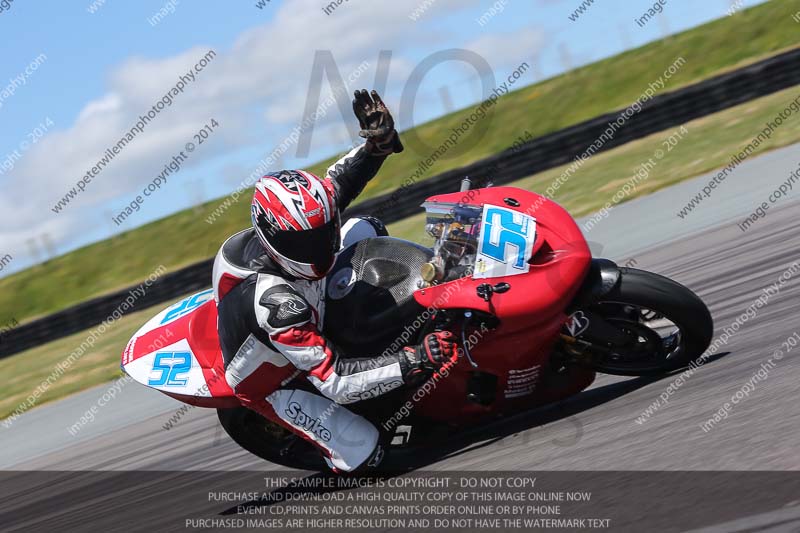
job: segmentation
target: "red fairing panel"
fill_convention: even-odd
[[[420,399],[420,408],[426,409],[426,415],[452,421],[466,421],[518,404],[528,404],[537,399],[535,391],[560,331],[567,318],[565,311],[581,286],[590,266],[591,252],[579,228],[571,216],[559,205],[535,193],[511,187],[500,187],[471,191],[472,200],[466,203],[464,192],[430,197],[428,202],[459,202],[474,205],[496,205],[535,217],[537,233],[528,274],[484,279],[464,278],[417,291],[415,301],[429,309],[473,309],[493,314],[500,319],[500,327],[491,331],[472,330],[474,345],[470,351],[480,370],[498,377],[495,403],[488,407],[472,403],[444,401],[444,398],[465,398],[468,380],[473,369],[462,357],[447,378],[437,379],[436,388]],[[493,295],[488,303],[477,295],[477,287],[484,283],[496,284],[506,282],[512,287],[507,292]],[[585,377],[581,389],[591,383],[595,374],[589,372]]]
[[[240,405],[226,381],[222,355],[217,334],[217,309],[210,290],[189,297],[164,310],[142,327],[131,340],[123,353],[122,369],[137,381],[186,403],[203,407],[222,408]]]

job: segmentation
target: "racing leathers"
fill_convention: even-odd
[[[351,471],[380,456],[379,433],[373,424],[340,405],[377,396],[418,380],[441,355],[437,338],[427,350],[411,349],[374,358],[346,358],[322,333],[325,315],[325,279],[313,281],[292,278],[282,272],[266,255],[251,228],[236,234],[224,243],[215,260],[213,282],[219,312],[218,331],[226,369],[226,379],[241,403],[314,444],[334,470]],[[325,178],[333,183],[339,208],[344,210],[378,171],[387,155],[370,153],[368,145],[361,145],[328,168]],[[385,233],[385,229],[376,219],[362,218],[349,221],[343,227],[342,242],[346,245],[358,239]],[[290,385],[303,375],[321,394]]]

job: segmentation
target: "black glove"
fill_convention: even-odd
[[[434,372],[439,370],[446,364],[455,360],[458,354],[458,345],[454,342],[455,336],[450,331],[442,331],[429,334],[425,337],[420,345],[416,347],[408,347],[404,349],[408,364],[403,380],[408,384],[418,384],[428,378]]]
[[[366,90],[358,90],[354,92],[353,109],[361,128],[359,135],[366,139],[366,150],[373,155],[386,155],[403,152],[404,148],[395,129],[393,118],[377,92],[373,90],[370,95]]]

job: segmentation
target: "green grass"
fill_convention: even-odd
[[[727,164],[732,154],[741,150],[762,127],[766,120],[770,120],[792,100],[800,95],[800,87],[780,92],[686,124],[689,133],[664,157],[628,199],[640,196]],[[605,204],[642,163],[651,157],[671,131],[649,136],[593,157],[558,192],[554,198],[576,216],[592,213]],[[86,355],[45,394],[39,403],[47,402],[110,380],[120,375],[119,366],[120,354],[126,343],[139,326],[168,304],[164,304],[121,318],[98,342],[94,350]],[[86,331],[21,353],[0,361],[0,390],[5,391],[0,401],[0,418],[9,415],[52,372],[55,365],[66,358],[88,335]],[[424,235],[424,215],[420,214],[389,225],[389,234],[429,245],[431,240]],[[753,156],[800,140],[800,114],[794,120],[786,121]],[[567,166],[516,181],[510,185],[542,192]]]
[[[422,178],[470,163],[507,148],[524,132],[539,136],[629,105],[681,55],[687,62],[668,82],[664,90],[672,90],[796,46],[800,43],[800,26],[791,19],[797,4],[791,0],[774,0],[737,14],[576,70],[538,84],[519,89],[501,98],[491,119],[486,119],[487,133],[478,145],[465,151],[457,147],[448,152],[448,158],[437,161]],[[102,242],[93,244],[19,273],[0,279],[0,325],[14,318],[20,322],[141,281],[160,263],[173,270],[213,255],[221,242],[229,235],[248,224],[246,201],[241,201],[211,226],[204,220],[220,203],[215,200],[197,208],[181,212]],[[419,163],[431,155],[433,148],[445,140],[453,127],[462,123],[473,110],[467,108],[415,128],[415,132],[428,147],[411,141],[412,135],[404,135],[407,151],[389,158],[378,177],[367,186],[362,199],[393,190],[411,176]],[[578,187],[594,186],[594,181],[575,180],[563,191],[585,199],[580,202],[590,207],[592,192]],[[309,167],[320,175],[334,158]],[[497,72],[498,83],[510,74]],[[728,132],[713,132],[724,137]]]
[[[111,324],[104,334],[98,336],[94,346],[88,350],[63,373],[39,398],[34,407],[112,380],[123,375],[120,366],[121,354],[129,339],[146,321],[169,305],[165,303],[123,317]],[[64,361],[89,337],[91,329],[49,343],[0,360],[0,390],[4,391],[0,399],[0,420],[10,415],[55,371],[58,364]],[[75,422],[64,420],[64,429]],[[63,428],[53,428],[54,432]]]
[[[739,153],[764,128],[766,121],[771,121],[794,100],[800,96],[800,87],[794,87],[685,124],[688,133],[659,161],[653,156],[657,149],[666,150],[662,142],[671,135],[680,130],[680,126],[632,142],[592,157],[556,192],[553,199],[569,210],[573,216],[578,217],[597,212],[609,202],[620,189],[648,159],[653,158],[657,163],[646,179],[637,184],[635,190],[623,199],[620,203],[651,193],[687,179],[723,167],[729,163],[733,155]],[[756,157],[768,151],[800,141],[800,114],[795,114],[775,131],[770,139],[761,145],[750,157]],[[391,235],[410,240],[427,243],[424,233],[424,212],[387,226]],[[569,164],[512,182],[507,185],[540,192],[545,191],[565,170]],[[676,214],[684,204],[673,206]]]

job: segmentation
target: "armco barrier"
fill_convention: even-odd
[[[88,329],[105,321],[128,296],[131,289],[137,288],[138,284],[132,287],[90,300],[39,319],[18,326],[0,337],[0,358],[8,356],[49,341]],[[148,287],[143,295],[138,297],[127,314],[175,299],[189,292],[201,290],[209,286],[212,273],[213,260],[205,260],[174,272],[164,274]]]
[[[467,175],[479,182],[489,179],[498,185],[510,182],[572,161],[586,150],[620,114],[622,109],[534,139],[515,150],[510,149],[462,168],[452,170],[408,186],[398,194],[390,193],[364,201],[348,209],[343,215],[372,214],[390,223],[420,212],[420,203],[433,194],[458,190],[461,179]],[[643,106],[641,112],[630,118],[601,149],[606,150],[706,115],[800,84],[800,47],[742,68],[672,92],[657,96]],[[0,357],[5,357],[29,348],[91,327],[103,321],[129,293],[128,289],[100,297],[19,326],[0,337]],[[184,294],[210,285],[212,260],[206,260],[161,277],[135,305],[138,310],[176,298]]]
[[[467,166],[449,171],[406,187],[393,199],[390,193],[361,202],[348,210],[344,215],[373,214],[388,224],[420,212],[420,203],[433,194],[458,190],[461,179],[466,175],[480,182],[489,178],[497,185],[505,184],[572,161],[586,151],[602,134],[609,124],[619,117],[623,109],[531,140],[515,150],[509,149]],[[643,105],[640,113],[632,116],[598,152],[607,150],[646,136],[757,98],[800,84],[800,47],[748,66],[672,92],[657,96]],[[415,154],[424,159],[431,155]]]

